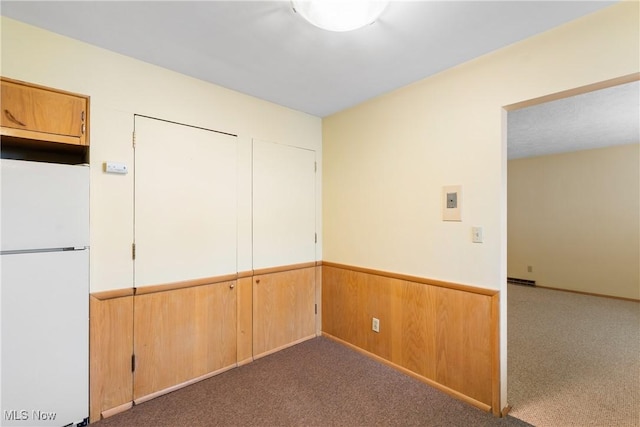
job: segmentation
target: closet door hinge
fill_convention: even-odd
[[[318,241],[317,237],[317,233],[314,233],[314,243],[317,243],[317,239]]]
[[[317,172],[317,162],[314,161],[314,172]]]
[[[135,260],[136,258],[136,244],[134,243],[132,243],[132,259]]]
[[[136,135],[135,130],[132,134],[132,145],[134,149],[136,146]]]
[[[135,372],[136,362],[135,354],[132,354],[131,359],[131,372]]]
[[[317,304],[315,304],[315,313],[317,316]]]

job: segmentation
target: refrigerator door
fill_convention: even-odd
[[[0,210],[1,232],[1,251],[28,250],[35,250],[55,248],[89,246],[89,166],[81,166],[2,159],[0,163],[1,194],[2,200]]]
[[[89,249],[84,250],[41,253],[3,254],[0,258],[2,263],[1,314],[2,349],[1,366],[1,426],[60,426],[80,422],[88,416],[89,304]]]

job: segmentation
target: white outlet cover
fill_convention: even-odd
[[[379,320],[380,319],[374,318],[372,320],[372,330],[375,332],[379,332],[380,325]]]

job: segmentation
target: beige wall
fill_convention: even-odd
[[[133,114],[140,114],[227,132],[238,135],[238,271],[252,270],[251,223],[251,143],[253,138],[315,150],[321,171],[321,119],[217,86],[3,17],[0,22],[2,39],[1,72],[3,76],[31,82],[91,96],[91,291],[131,287],[133,283],[133,263],[131,259],[131,246],[133,235],[133,200],[134,152],[132,146]],[[101,171],[104,161],[120,161],[129,165],[130,173],[125,176],[107,175]],[[316,227],[321,237],[321,172],[316,177],[317,214]],[[317,246],[318,260],[322,257],[320,240]]]
[[[640,144],[620,146],[508,161],[508,276],[536,281],[537,285],[629,298],[640,299]],[[528,266],[532,266],[532,272],[527,271]]]
[[[323,122],[324,177],[323,192],[324,260],[502,290],[500,319],[506,319],[506,149],[504,106],[550,94],[638,72],[640,63],[640,38],[637,2],[623,2],[505,48],[327,118]],[[446,185],[463,185],[462,222],[442,222],[441,217],[441,188]],[[506,324],[501,323],[501,348],[502,404],[506,405]],[[471,226],[484,226],[484,244],[474,244],[471,240]]]

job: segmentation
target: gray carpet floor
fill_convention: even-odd
[[[511,415],[540,427],[604,426],[640,427],[640,303],[516,285],[508,285],[508,402],[512,406]]]
[[[498,418],[451,397],[421,382],[326,338],[315,338],[248,364],[136,406],[125,412],[95,423],[99,427],[132,426],[140,427],[185,426],[463,426],[498,426],[521,427],[530,425],[513,417]]]

